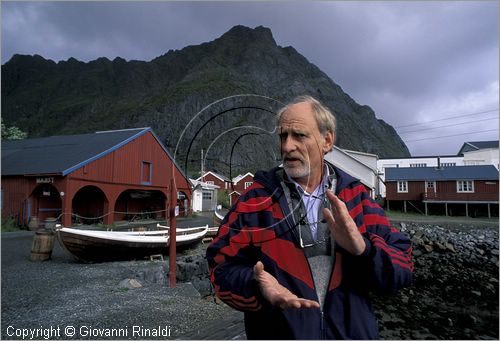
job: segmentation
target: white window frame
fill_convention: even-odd
[[[457,193],[474,193],[474,180],[458,180],[456,181],[457,185]],[[469,185],[470,183],[470,187]]]
[[[410,167],[415,168],[427,167],[427,163],[412,163],[411,162]]]
[[[214,181],[205,181],[205,183],[210,185],[214,185]]]
[[[245,182],[244,187],[244,189],[246,189],[252,185],[253,183],[253,181],[249,182]]]
[[[397,193],[408,193],[408,181],[397,181]]]

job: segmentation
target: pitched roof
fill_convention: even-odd
[[[459,156],[465,152],[478,150],[483,149],[495,148],[499,148],[499,141],[497,140],[495,141],[481,141],[465,142],[462,146],[458,153]]]
[[[462,180],[499,180],[499,171],[492,165],[480,165],[478,166],[457,166],[440,168],[434,167],[419,167],[397,168],[386,168],[385,179],[386,182],[395,181],[439,181]]]
[[[218,178],[222,181],[226,182],[230,182],[232,181],[228,178],[224,176],[213,171],[206,171],[203,176],[204,177],[208,175],[208,174],[212,174],[214,176]],[[202,177],[201,176],[196,179],[196,180],[200,181]]]
[[[219,189],[220,187],[220,186],[212,184],[209,184],[205,182],[200,181],[193,179],[190,178],[189,180],[191,183],[194,189],[196,189],[197,185],[199,188],[206,189]]]
[[[239,175],[233,178],[233,183],[235,184],[237,183],[244,178],[248,176],[249,176],[253,178],[254,176],[255,175],[250,172],[247,172],[247,173],[243,175],[239,174]]]
[[[158,141],[168,156],[175,162],[170,154],[150,128],[135,128],[129,129],[106,131],[85,134],[53,136],[49,137],[7,141],[2,141],[2,163],[1,167],[2,175],[59,174],[64,176],[89,163],[112,152],[150,131]],[[181,169],[176,165],[179,171],[185,176]]]

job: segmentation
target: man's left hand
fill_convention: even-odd
[[[337,197],[332,191],[328,190],[326,194],[331,204],[332,209],[323,208],[323,213],[336,242],[343,248],[354,255],[361,255],[366,248],[366,244],[354,221],[349,214],[349,212],[344,202]]]

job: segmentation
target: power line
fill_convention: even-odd
[[[426,138],[411,140],[403,140],[405,143],[410,142],[422,141],[427,140],[431,140],[444,138],[449,137],[466,135],[473,134],[481,133],[486,132],[497,131],[499,130],[498,128],[496,129],[487,130],[472,132],[457,134],[443,136]]]
[[[452,119],[457,118],[470,116],[479,115],[487,113],[494,112],[500,110],[497,108],[495,109],[493,109],[485,111],[475,113],[471,113],[462,115],[454,116],[449,116],[451,117],[441,119],[423,122],[419,123],[415,123],[407,125],[395,127],[395,129],[396,129],[418,125],[426,124],[436,122]]]
[[[470,121],[459,123],[448,125],[439,126],[430,128],[426,128],[409,131],[401,132],[399,132],[399,134],[403,134],[415,132],[424,131],[442,128],[448,127],[457,126],[470,123],[474,123],[484,121],[499,119],[498,117],[492,117],[494,118],[489,118],[485,119]]]

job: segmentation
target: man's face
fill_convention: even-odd
[[[322,172],[323,158],[324,154],[331,149],[333,142],[333,136],[330,131],[323,136],[320,132],[310,103],[302,102],[291,106],[281,117],[279,130],[281,147],[281,153],[285,170],[289,176],[300,184],[312,183],[316,183],[320,177]]]

